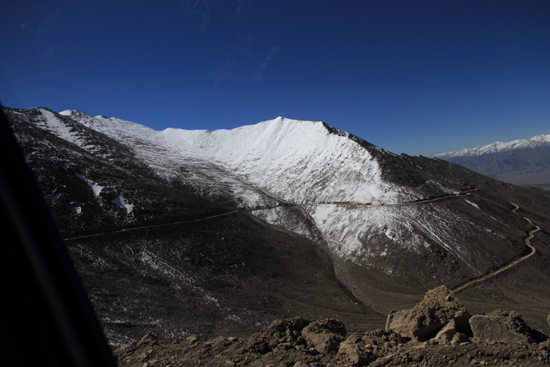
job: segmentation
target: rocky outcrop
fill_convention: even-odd
[[[479,340],[489,340],[508,343],[538,343],[548,339],[544,334],[527,326],[519,314],[514,311],[504,311],[498,310],[486,315],[476,315],[471,317],[469,313],[452,291],[448,290],[444,285],[427,292],[422,302],[416,305],[413,309],[397,311],[393,311],[388,315],[386,329],[396,332],[419,341],[425,341],[431,339],[440,344],[446,344],[450,343],[454,345],[466,342],[472,336]]]
[[[310,346],[311,345],[317,352],[325,354],[337,351],[340,344],[344,339],[346,332],[345,325],[340,321],[333,318],[316,322],[310,324],[302,330],[302,335]]]
[[[119,366],[144,367],[167,365],[189,367],[198,365],[223,366],[234,366],[283,365],[296,367],[329,366],[345,366],[394,367],[406,365],[438,366],[445,365],[484,365],[507,366],[512,362],[520,365],[541,366],[550,364],[550,343],[547,336],[528,327],[518,313],[498,310],[486,315],[476,315],[472,317],[452,292],[444,287],[439,287],[427,293],[422,302],[412,309],[393,312],[388,316],[388,329],[380,329],[352,335],[345,339],[346,329],[341,321],[334,319],[312,321],[299,317],[291,319],[274,321],[271,325],[247,338],[240,339],[219,337],[206,342],[193,335],[178,343],[167,344],[159,341],[157,333],[150,333],[141,339],[115,351]]]
[[[342,357],[345,362],[354,366],[363,366],[389,354],[396,352],[401,346],[412,340],[390,330],[379,329],[367,332],[362,335],[353,335],[341,344],[338,353]]]
[[[315,351],[316,353],[327,354],[333,353],[337,351],[341,342],[344,341],[346,333],[345,325],[339,320],[333,319],[329,319],[312,322],[300,317],[287,320],[276,320],[267,328],[251,336],[244,347],[244,351],[250,351],[263,354],[278,349],[293,349],[298,346],[301,348]]]
[[[282,349],[290,345],[294,346],[299,345],[305,346],[307,342],[303,337],[301,333],[304,328],[310,324],[310,320],[298,317],[287,320],[276,320],[268,327],[255,334],[248,338],[243,350],[263,354],[281,346]]]
[[[413,309],[397,311],[395,310],[389,314],[386,325],[386,329],[400,333],[408,337],[423,341],[427,340],[434,336],[446,325],[452,322],[448,327],[445,336],[451,338],[458,331],[466,334],[470,333],[468,321],[471,316],[455,294],[444,286],[441,286],[426,293],[422,302],[416,305]]]
[[[338,353],[350,364],[354,366],[363,366],[377,359],[376,356],[369,353],[353,340],[347,340],[340,345]]]

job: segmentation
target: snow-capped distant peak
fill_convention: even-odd
[[[546,145],[550,144],[550,134],[545,134],[536,136],[529,139],[519,139],[508,142],[497,142],[479,147],[463,149],[459,151],[436,154],[433,156],[440,158],[447,158],[463,156],[477,156],[485,154],[495,153],[509,150],[527,148],[534,148],[542,145]]]

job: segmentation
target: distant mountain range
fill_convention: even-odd
[[[462,296],[474,310],[486,301],[504,308],[513,299],[515,310],[528,309],[531,315],[546,314],[550,298],[546,284],[550,283],[550,214],[550,195],[542,191],[503,183],[443,160],[394,154],[322,121],[299,121],[282,117],[230,130],[155,130],[132,122],[70,110],[57,113],[46,108],[3,109],[35,175],[111,343],[119,346],[142,336],[147,330],[160,330],[169,341],[195,333],[207,336],[247,334],[277,318],[294,316],[337,317],[357,329],[383,327],[386,315],[393,307],[410,306],[419,301],[427,289],[443,284],[453,287],[505,265],[529,252],[522,239],[532,227],[522,216],[533,218],[542,229],[533,243],[539,251],[528,266],[518,266],[471,293]],[[521,208],[522,217],[513,212],[513,202]]]
[[[516,184],[537,186],[550,189],[550,134],[544,134],[528,139],[520,139],[505,143],[497,142],[484,146],[446,153],[436,154],[435,157],[459,164],[475,171],[499,180]]]

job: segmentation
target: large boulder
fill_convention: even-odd
[[[490,339],[496,341],[510,343],[526,343],[530,340],[524,335],[510,330],[498,320],[492,317],[485,315],[475,315],[469,320],[474,337],[484,340]]]
[[[388,317],[386,325],[386,330],[392,330],[408,337],[423,341],[427,340],[436,335],[439,330],[450,322],[454,320],[453,331],[460,332],[466,334],[471,334],[468,321],[470,317],[469,313],[453,292],[444,286],[441,286],[427,292],[422,302],[416,305],[413,309],[397,311],[395,310],[391,311]]]
[[[341,342],[343,341],[346,334],[345,325],[339,320],[331,318],[325,320],[313,322],[304,328],[301,333],[303,337],[307,342],[307,344],[314,348],[318,353],[326,354],[337,351]]]
[[[485,315],[475,315],[469,320],[474,337],[484,340],[491,339],[498,342],[515,343],[524,343],[539,342],[545,340],[546,336],[539,332],[532,329],[526,324],[518,313],[514,311],[504,311],[498,310]]]

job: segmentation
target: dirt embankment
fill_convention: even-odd
[[[282,366],[301,367],[340,366],[512,366],[550,366],[550,342],[544,333],[532,329],[524,323],[520,315],[513,311],[508,312],[498,310],[486,315],[470,315],[453,292],[442,286],[427,293],[421,303],[409,310],[393,311],[388,317],[386,328],[359,334],[347,335],[344,324],[336,319],[313,321],[302,318],[275,321],[268,327],[246,338],[228,338],[222,337],[211,340],[202,340],[195,336],[170,344],[163,343],[156,334],[150,333],[141,339],[115,351],[120,366]]]

